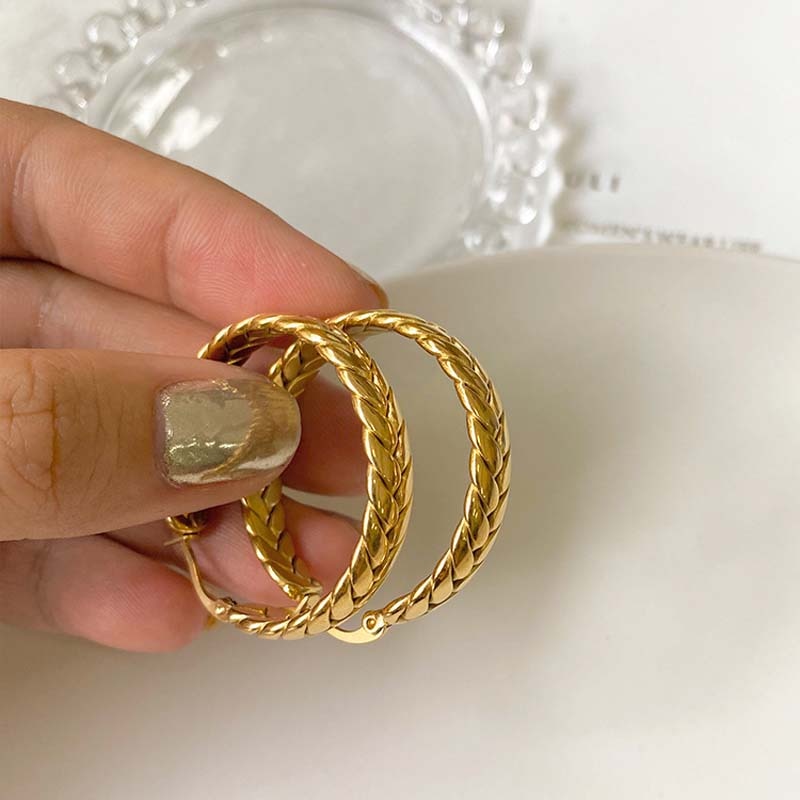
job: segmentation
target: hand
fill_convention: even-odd
[[[194,358],[194,354],[220,327],[256,313],[284,312],[325,316],[344,310],[385,305],[385,295],[376,285],[254,202],[214,179],[51,112],[0,100],[0,528],[0,621],[70,634],[129,650],[159,651],[182,646],[202,629],[206,616],[187,580],[169,567],[180,564],[179,553],[163,545],[169,534],[162,517],[205,507],[222,506],[198,546],[201,566],[211,582],[243,599],[283,605],[285,599],[251,552],[234,500],[262,486],[285,468],[295,449],[299,423],[293,399],[251,371]],[[346,392],[318,378],[301,398],[303,439],[283,478],[289,487],[319,493],[355,493],[364,485],[360,433]],[[299,550],[317,578],[330,585],[347,564],[357,533],[347,521],[297,502],[286,501],[287,520]],[[253,421],[253,406],[268,410],[267,420]]]

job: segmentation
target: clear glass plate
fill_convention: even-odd
[[[126,13],[97,15],[86,24],[86,48],[59,56],[55,64],[56,91],[40,101],[143,146],[214,175],[261,202],[340,255],[380,276],[467,253],[487,253],[544,242],[550,231],[550,207],[559,182],[552,165],[557,136],[546,120],[547,90],[534,76],[530,59],[516,43],[507,40],[501,18],[463,2],[331,0],[176,2],[172,0],[128,0]]]

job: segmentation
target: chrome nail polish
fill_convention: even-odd
[[[300,416],[296,401],[289,393],[265,379],[254,377],[235,379],[217,379],[180,382],[167,386],[159,393],[157,405],[158,426],[158,446],[163,474],[171,483],[179,485],[210,483],[235,480],[263,474],[266,481],[288,463],[298,446],[301,428]]]

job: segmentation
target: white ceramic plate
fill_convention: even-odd
[[[670,249],[588,248],[523,252],[410,278],[391,289],[396,306],[439,320],[473,347],[499,385],[509,413],[515,461],[509,514],[498,544],[470,588],[434,615],[394,630],[372,647],[349,647],[324,636],[305,643],[268,643],[218,628],[180,654],[158,657],[128,656],[75,642],[7,630],[0,634],[1,771],[4,797],[133,800],[181,797],[226,797],[238,800],[298,795],[313,798],[547,798],[593,800],[794,798],[800,794],[800,561],[798,469],[800,465],[800,273],[797,263]],[[410,344],[377,339],[368,343],[385,362],[409,421],[418,492],[408,542],[387,590],[399,589],[424,574],[447,539],[463,494],[464,424],[450,385]]]
[[[326,246],[377,275],[417,268],[439,258],[541,244],[551,230],[550,207],[559,182],[552,163],[557,136],[546,120],[547,91],[534,74],[530,56],[505,33],[503,19],[464,0],[221,0],[128,0],[123,14],[98,13],[85,24],[85,47],[57,56],[54,66],[55,92],[40,101],[152,150],[206,171],[257,199]]]

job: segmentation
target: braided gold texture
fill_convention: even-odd
[[[494,386],[469,350],[439,326],[414,316],[393,311],[357,311],[326,320],[280,316],[251,318],[221,331],[198,355],[238,365],[277,335],[293,335],[295,340],[269,370],[270,378],[297,396],[325,363],[331,363],[352,395],[354,408],[363,426],[364,447],[368,458],[367,502],[362,523],[361,538],[348,568],[328,595],[320,597],[321,589],[295,552],[290,532],[285,527],[279,481],[242,500],[244,521],[255,553],[270,576],[297,605],[283,616],[272,620],[267,609],[239,604],[228,598],[214,598],[205,590],[190,542],[205,525],[202,513],[167,520],[181,542],[194,586],[210,615],[250,633],[269,638],[298,638],[326,631],[343,641],[355,643],[375,641],[392,625],[418,618],[446,602],[470,580],[491,549],[501,524],[508,497],[510,474],[510,448],[505,416]],[[430,574],[407,593],[363,615],[359,630],[344,630],[340,624],[357,613],[383,584],[404,540],[411,503],[411,464],[404,424],[392,391],[376,364],[355,339],[378,330],[393,332],[410,339],[435,358],[453,384],[465,414],[470,445],[469,476],[462,517],[456,525],[448,547]]]

